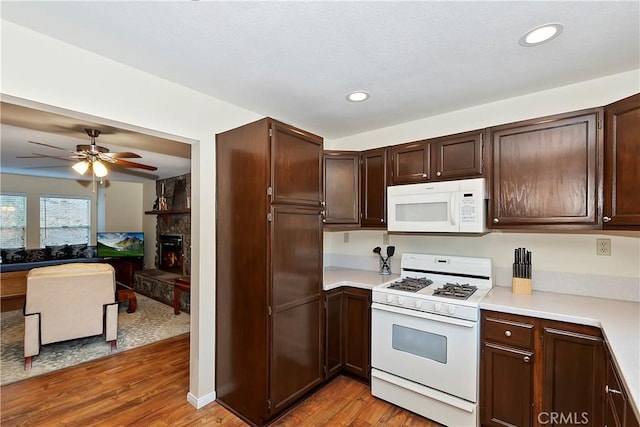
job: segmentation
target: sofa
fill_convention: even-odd
[[[108,264],[94,263],[73,263],[54,266],[35,268],[28,272],[24,316],[25,322],[24,345],[25,369],[31,369],[32,357],[39,354],[41,345],[102,334],[111,345],[112,350],[117,347],[118,303],[116,296],[115,268]]]

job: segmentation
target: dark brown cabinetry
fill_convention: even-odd
[[[578,424],[603,425],[604,409],[603,399],[605,367],[604,344],[600,330],[592,327],[482,310],[481,337],[482,343],[481,366],[481,423],[485,426],[524,426],[557,425],[550,416],[555,414]]]
[[[120,284],[122,284],[128,287],[132,287],[134,279],[133,278],[135,271],[143,270],[143,260],[139,259],[108,258],[110,259],[104,259],[104,262],[110,264],[115,270],[116,281]]]
[[[263,425],[285,409],[322,381],[324,318],[322,294],[322,141],[319,137],[268,118],[216,135],[217,178],[216,325],[216,389],[218,402],[252,425]]]
[[[358,225],[360,221],[359,197],[360,191],[360,153],[345,151],[325,151],[323,157],[324,185],[325,217],[323,222],[327,225]]]
[[[361,152],[361,171],[360,175],[361,183],[361,218],[360,222],[362,227],[386,227],[386,197],[387,175],[388,166],[387,161],[388,151],[385,147],[380,149],[369,150]]]
[[[605,404],[604,427],[638,427],[640,423],[633,410],[627,393],[620,380],[620,376],[613,360],[607,353],[606,382],[604,393]]]
[[[460,179],[481,177],[483,173],[483,131],[472,131],[442,137],[409,143],[391,147],[391,184],[402,184],[426,182],[436,180]]]
[[[402,184],[422,182],[427,181],[431,179],[431,146],[428,141],[424,140],[390,147],[391,167],[391,184]]]
[[[543,362],[544,367],[543,394],[543,411],[550,414],[554,413],[574,416],[573,421],[584,421],[591,425],[603,425],[603,390],[605,367],[604,344],[599,331],[586,328],[582,332],[578,326],[569,328],[564,325],[543,326],[542,330],[544,347]]]
[[[481,321],[482,344],[481,349],[481,422],[483,426],[531,426],[533,421],[534,345],[534,327],[532,322],[506,314],[483,311]]]
[[[492,228],[512,227],[541,228],[600,228],[599,199],[601,185],[602,131],[599,123],[603,109],[591,109],[505,125],[491,128],[493,185],[488,224]]]
[[[326,327],[326,365],[327,379],[341,372],[346,373],[367,381],[370,379],[370,328],[371,322],[370,318],[371,290],[349,287],[343,287],[325,293]]]
[[[603,217],[604,228],[629,228],[640,227],[640,198],[638,194],[640,186],[640,167],[638,167],[640,160],[640,94],[636,94],[605,107],[605,151],[604,174]]]

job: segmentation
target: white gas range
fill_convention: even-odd
[[[443,424],[451,426],[473,426],[478,424],[479,308],[479,301],[493,288],[492,259],[406,253],[402,255],[400,280],[375,287],[372,292],[372,394]]]

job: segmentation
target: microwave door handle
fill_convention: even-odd
[[[455,206],[456,193],[451,193],[450,200],[450,221],[451,225],[456,225],[456,220],[455,211],[456,213]]]

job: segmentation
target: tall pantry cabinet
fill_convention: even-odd
[[[322,165],[323,141],[320,137],[269,118],[265,119],[216,135],[216,246],[216,390],[218,402],[252,425],[264,425],[323,380],[322,219],[323,212]]]

